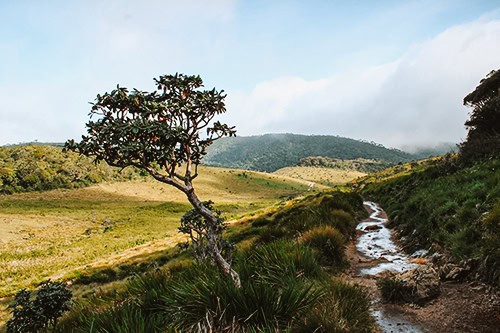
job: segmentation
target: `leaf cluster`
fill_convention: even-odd
[[[221,137],[235,135],[234,128],[213,120],[216,116],[226,112],[224,91],[210,90],[199,90],[204,85],[200,76],[189,76],[181,74],[159,76],[155,81],[156,90],[152,92],[142,91],[135,89],[131,91],[119,86],[109,93],[98,95],[90,113],[91,119],[86,125],[88,134],[83,136],[81,142],[77,143],[71,140],[66,143],[66,147],[88,156],[93,156],[98,160],[103,160],[114,166],[122,167],[135,166],[146,170],[161,179],[159,172],[166,177],[176,177],[182,180],[186,177],[193,180],[197,175],[191,175],[191,171],[187,170],[185,175],[176,174],[176,168],[184,163],[197,166],[205,154],[208,146]],[[95,116],[99,119],[92,120]]]
[[[28,290],[22,289],[17,293],[13,302],[9,307],[12,311],[13,317],[7,321],[7,333],[22,332],[45,332],[51,325],[54,329],[58,320],[64,313],[70,309],[70,301],[72,297],[72,293],[68,290],[63,282],[44,281],[40,286],[34,298]]]
[[[500,153],[500,70],[492,70],[480,83],[478,87],[464,98],[464,105],[472,107],[470,117],[465,123],[468,133],[467,139],[461,146],[461,153],[464,159],[469,159],[494,155]]]
[[[212,201],[206,201],[202,203],[204,207],[213,213],[214,219],[210,220],[203,217],[196,209],[192,209],[185,214],[181,219],[180,227],[177,229],[181,232],[189,236],[191,241],[190,247],[192,248],[194,256],[197,260],[203,261],[210,260],[211,255],[208,247],[207,240],[208,235],[214,235],[219,249],[221,249],[222,255],[226,260],[230,260],[233,252],[233,245],[223,238],[222,234],[227,227],[225,221],[221,216],[221,211],[214,209]]]

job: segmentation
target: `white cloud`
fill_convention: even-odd
[[[226,121],[236,126],[240,135],[256,134],[268,132],[290,132],[310,134],[332,134],[377,141],[389,146],[433,144],[437,142],[460,142],[466,135],[463,124],[467,117],[467,109],[462,106],[462,98],[474,88],[489,71],[500,67],[500,20],[487,21],[479,20],[448,29],[434,38],[414,47],[397,61],[374,68],[347,73],[316,81],[307,81],[297,77],[280,78],[258,84],[250,94],[244,94],[240,92],[229,93]]]

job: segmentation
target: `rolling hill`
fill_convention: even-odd
[[[297,165],[302,158],[313,156],[320,156],[348,160],[360,158],[378,160],[390,163],[396,163],[413,160],[413,155],[394,149],[389,149],[381,145],[337,136],[325,136],[315,135],[311,136],[291,134],[266,134],[258,136],[225,138],[217,141],[210,147],[203,163],[207,165],[272,172],[284,167]]]

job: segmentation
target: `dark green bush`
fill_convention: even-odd
[[[165,332],[164,326],[161,317],[152,315],[148,316],[143,313],[140,307],[135,304],[124,302],[126,303],[116,305],[103,311],[93,312],[83,316],[79,325],[71,332],[78,333],[130,333],[141,332],[156,333]]]
[[[15,297],[14,302],[9,307],[12,311],[13,317],[7,321],[7,333],[28,332],[41,332],[45,331],[50,327],[55,328],[57,324],[57,320],[63,315],[63,313],[69,310],[72,293],[67,289],[65,284],[61,282],[44,281],[40,285],[33,298],[30,292],[24,289],[18,292]]]

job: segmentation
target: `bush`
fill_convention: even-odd
[[[324,264],[333,266],[341,264],[344,259],[344,239],[341,233],[336,229],[330,226],[321,226],[312,229],[304,234],[301,238],[301,242],[317,250],[320,255],[320,261]]]
[[[382,301],[389,303],[399,303],[410,302],[412,298],[412,289],[407,286],[403,281],[395,277],[382,277],[377,282],[377,286],[381,293]]]
[[[13,317],[7,321],[7,332],[37,332],[44,331],[49,327],[55,328],[58,320],[64,312],[68,311],[72,293],[67,289],[65,283],[59,282],[46,281],[41,283],[33,299],[30,292],[24,289],[18,292],[15,297],[14,302],[9,307],[13,313]]]

